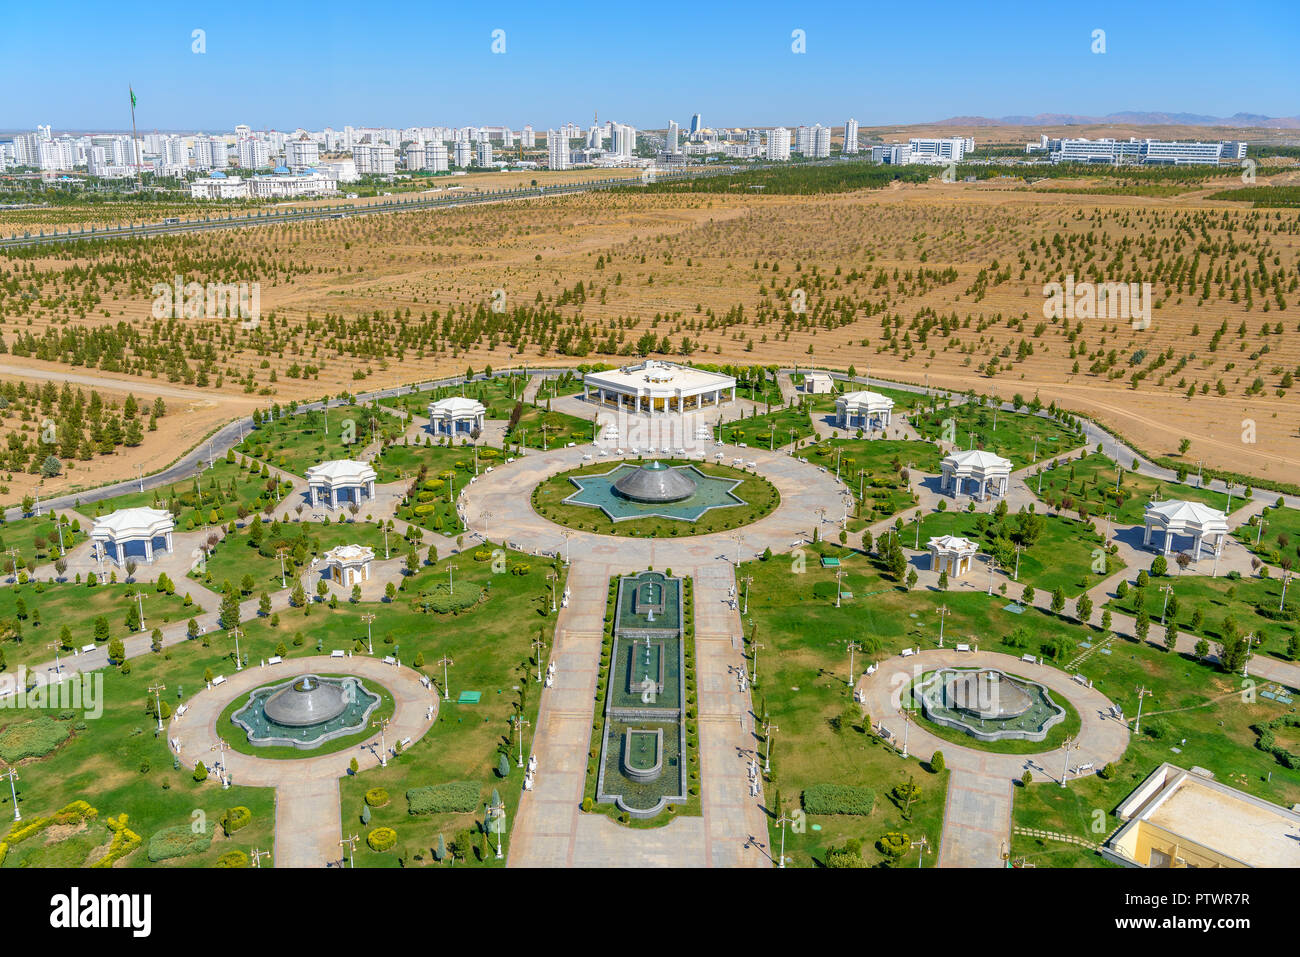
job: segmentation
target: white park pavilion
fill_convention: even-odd
[[[434,434],[443,435],[469,434],[483,429],[486,412],[485,406],[477,400],[459,396],[453,396],[432,402],[429,406],[430,428]]]
[[[308,468],[306,473],[310,502],[313,509],[322,503],[332,510],[353,503],[360,505],[365,500],[373,501],[376,472],[369,464],[347,459],[328,461]]]
[[[174,517],[169,511],[148,507],[123,508],[95,521],[91,533],[100,559],[106,557],[121,566],[129,559],[142,559],[147,563],[152,563],[156,549],[171,554],[173,546]]]
[[[928,544],[931,570],[937,573],[947,572],[950,578],[957,578],[963,576],[970,570],[972,562],[977,552],[977,545],[971,541],[957,536],[945,535],[929,539]]]
[[[641,364],[608,371],[587,373],[584,377],[584,399],[621,412],[648,414],[692,412],[734,401],[736,385],[734,377],[656,360],[647,360]]]
[[[856,391],[841,395],[836,400],[836,422],[840,428],[849,429],[861,428],[871,430],[887,428],[891,423],[894,400],[886,396],[870,391]]]
[[[345,587],[361,583],[370,579],[370,566],[374,558],[374,552],[372,548],[355,544],[347,544],[334,547],[324,554],[323,559],[326,564],[327,574],[334,582]]]
[[[1172,551],[1174,535],[1191,536],[1195,542],[1191,553],[1194,560],[1199,560],[1203,544],[1207,538],[1211,540],[1212,552],[1216,557],[1220,555],[1229,530],[1225,512],[1197,502],[1178,500],[1170,500],[1162,502],[1152,502],[1147,505],[1144,516],[1144,545],[1151,546],[1153,531],[1163,531],[1162,553],[1167,555]]]
[[[1009,460],[987,451],[974,449],[952,453],[941,461],[942,474],[941,489],[950,491],[955,498],[962,493],[968,483],[975,483],[974,498],[983,499],[991,494],[1000,497],[1005,497],[1012,465]]]

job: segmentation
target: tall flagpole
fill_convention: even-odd
[[[129,88],[132,122],[132,154],[137,176],[137,190],[142,193],[142,182],[138,148],[138,137],[136,133],[136,124],[135,115],[136,97],[132,89],[129,84]]]

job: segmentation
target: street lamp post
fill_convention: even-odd
[[[359,617],[367,626],[367,639],[368,653],[373,656],[373,648],[371,626],[376,617],[374,613],[364,613]]]
[[[943,648],[943,642],[944,622],[947,615],[951,613],[946,604],[941,606],[936,610],[940,617],[939,647]]]
[[[532,645],[535,650],[537,666],[537,675],[536,679],[539,684],[542,680],[540,663],[542,650],[546,647],[542,638],[542,634],[539,629],[539,633],[533,641]]]
[[[781,830],[780,847],[780,854],[778,867],[784,869],[786,861],[784,853],[784,845],[785,827],[787,823],[792,823],[792,819],[787,816],[783,811],[778,819],[777,823]]]
[[[156,715],[158,723],[158,733],[162,733],[164,729],[161,712],[160,692],[167,687],[159,682],[148,686],[147,691],[155,694],[156,711]]]
[[[505,805],[497,794],[494,801],[487,806],[491,828],[497,834],[496,859],[501,860],[503,856],[502,849],[502,834],[504,830],[504,819],[506,811]]]
[[[17,822],[21,821],[21,816],[16,796],[15,781],[19,778],[14,768],[10,766],[5,773],[10,780],[11,788],[11,796],[13,801],[14,811],[14,821]]]
[[[386,729],[390,719],[387,717],[381,717],[371,724],[372,727],[379,727],[381,734],[381,746],[380,763],[381,767],[387,767]]]
[[[450,692],[448,676],[448,668],[454,665],[454,660],[450,657],[444,655],[437,664],[442,664],[444,671],[444,679],[443,692],[446,696],[450,697]]]
[[[854,684],[854,652],[862,647],[856,641],[850,640],[847,644],[850,656],[850,664],[848,684],[851,689]]]
[[[359,837],[355,834],[338,842],[339,846],[347,846],[348,850],[349,869],[354,869],[354,856],[355,844]]]
[[[523,718],[522,715],[515,715],[515,722],[518,742],[518,756],[517,767],[521,768],[524,767],[522,734],[524,726],[530,726],[530,722]]]
[[[764,773],[770,773],[770,756],[772,740],[773,736],[780,730],[778,726],[769,721],[765,725],[765,743],[766,747],[764,767]]]
[[[1075,737],[1066,737],[1063,743],[1064,755],[1064,762],[1060,786],[1064,789],[1067,785],[1068,774],[1069,768],[1069,755],[1072,748],[1077,746]]]

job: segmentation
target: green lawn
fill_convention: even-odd
[[[190,572],[190,577],[201,581],[220,593],[227,581],[238,589],[245,575],[251,576],[253,587],[247,594],[278,591],[281,587],[281,563],[276,550],[282,545],[292,550],[285,558],[284,567],[290,588],[296,575],[306,568],[312,558],[318,558],[334,546],[356,544],[371,547],[379,560],[385,557],[385,533],[378,522],[354,521],[336,521],[328,524],[312,522],[267,523],[259,546],[253,546],[248,525],[223,539],[203,565]],[[407,550],[403,537],[390,530],[387,536],[390,556],[403,556]]]
[[[1152,578],[1146,589],[1145,608],[1151,620],[1150,639],[1161,640],[1164,633],[1160,623],[1162,609],[1165,605],[1165,593],[1159,589],[1172,586],[1171,600],[1176,601],[1176,619],[1181,630],[1202,636],[1210,642],[1211,648],[1222,638],[1224,620],[1232,616],[1242,634],[1252,633],[1264,642],[1257,650],[1285,660],[1288,640],[1300,627],[1300,619],[1280,620],[1260,614],[1258,608],[1273,613],[1280,605],[1282,582],[1278,579],[1211,577],[1204,575],[1177,574],[1176,565],[1170,563],[1174,571],[1166,577]],[[1131,586],[1124,598],[1108,602],[1112,607],[1129,614],[1136,614],[1136,604],[1143,590]],[[1293,581],[1287,592],[1287,605],[1293,609],[1300,604],[1300,590]],[[1194,616],[1200,610],[1202,626],[1193,628]]]
[[[1092,587],[1122,567],[1118,559],[1110,554],[1099,555],[1104,543],[1089,523],[1063,516],[1041,515],[1041,534],[1020,552],[1017,583],[1048,591],[1062,588],[1068,598],[1072,598]],[[944,511],[923,516],[918,545],[923,550],[930,538],[945,535],[964,537],[976,542],[982,552],[993,549],[1002,567],[1016,575],[1017,515],[1009,515],[1001,521],[987,514],[955,511]],[[917,542],[914,521],[908,521],[900,535],[903,545],[913,547]],[[1104,571],[1094,571],[1093,566],[1100,556],[1105,558]],[[1013,585],[1013,595],[1019,597],[1020,589]],[[974,568],[968,575],[977,575],[980,569]]]
[[[836,411],[836,397],[846,393],[860,391],[868,391],[885,396],[894,400],[893,413],[898,414],[910,413],[915,409],[928,407],[933,397],[920,393],[886,387],[873,382],[870,386],[855,383],[850,385],[836,380],[836,392],[810,396],[812,411],[816,413],[828,413]],[[802,382],[804,376],[800,375],[795,378],[797,384]]]
[[[513,428],[505,434],[506,449],[517,449],[522,445],[529,448],[552,449],[563,447],[571,443],[581,444],[593,442],[594,421],[555,411],[547,411],[544,406],[525,405],[521,416]],[[508,411],[504,417],[509,421],[510,415]]]
[[[86,505],[81,511],[93,518],[124,508],[149,506],[171,510],[175,518],[176,531],[189,531],[209,525],[220,524],[258,512],[269,513],[288,491],[289,484],[261,474],[261,464],[231,454],[224,459],[218,458],[211,469],[204,469],[192,477],[161,488],[123,494],[108,500]]]
[[[31,516],[12,522],[0,522],[0,566],[6,574],[12,572],[11,548],[16,551],[18,564],[20,568],[52,562],[88,538],[88,529],[82,529],[77,518],[67,523],[60,514],[47,512],[39,516]]]
[[[1113,460],[1099,453],[1093,452],[1043,473],[1040,497],[1051,506],[1078,512],[1082,506],[1088,514],[1095,516],[1111,515],[1114,523],[1124,525],[1142,524],[1147,503],[1153,500],[1182,499],[1200,502],[1224,510],[1228,504],[1228,495],[1160,480],[1125,470],[1116,488],[1117,471]],[[1037,477],[1029,476],[1025,479],[1032,491],[1040,488]],[[1239,495],[1234,498],[1234,504],[1240,505],[1243,501]]]
[[[908,509],[916,504],[917,498],[904,478],[904,472],[910,467],[927,473],[939,470],[940,453],[936,446],[928,442],[903,440],[885,440],[829,439],[811,446],[803,453],[809,462],[835,472],[838,454],[839,473],[844,483],[856,493],[860,492],[862,505],[854,521],[850,523],[850,531],[857,531],[866,525]]]
[[[404,421],[374,405],[348,405],[329,409],[283,415],[278,419],[264,422],[252,431],[235,450],[236,454],[248,455],[300,476],[305,475],[308,468],[325,461],[353,458],[375,438],[391,439],[401,435],[405,428]]]
[[[745,564],[740,575],[753,575],[745,627],[758,629],[760,682],[755,691],[756,708],[768,711],[779,728],[774,759],[783,800],[790,802],[804,787],[833,775],[836,782],[861,784],[877,791],[877,805],[902,776],[904,764],[887,746],[858,732],[836,731],[836,719],[849,706],[847,640],[858,641],[857,672],[907,646],[936,647],[940,604],[946,605],[945,645],[965,640],[1007,654],[1040,653],[1050,662],[1054,642],[1063,641],[1062,657],[1073,657],[1081,640],[1100,642],[1100,632],[1031,607],[1016,615],[1004,610],[1008,599],[998,594],[906,591],[880,573],[871,559],[825,543],[810,550],[802,572],[789,555]],[[1047,783],[1016,791],[1015,822],[1100,840],[1090,829],[1094,807],[1107,814],[1162,760],[1206,767],[1231,784],[1287,807],[1300,799],[1300,771],[1289,770],[1254,746],[1253,724],[1285,712],[1283,707],[1265,699],[1245,703],[1238,694],[1240,679],[1188,658],[1124,640],[1113,641],[1108,654],[1094,653],[1078,669],[1130,716],[1136,714],[1139,685],[1155,691],[1144,703],[1143,734],[1132,743],[1111,783],[1094,776],[1072,782],[1069,789],[1086,797],[1067,813],[1055,803],[1022,799]],[[806,834],[800,839],[814,851],[796,859],[806,864],[828,845],[855,836],[868,846],[897,821],[877,823],[872,819],[842,817],[834,821],[835,830]],[[1040,866],[1096,863],[1085,850],[1049,842],[1043,848],[1016,838],[1015,854],[1039,854]],[[841,556],[846,574],[842,586],[855,595],[834,608],[835,574],[814,561],[818,552]],[[927,797],[937,790],[931,841],[937,840],[943,786],[914,761],[908,767]],[[787,831],[787,854],[794,835]]]
[[[383,768],[341,782],[345,829],[362,834],[357,850],[357,866],[395,866],[403,856],[407,864],[427,862],[440,830],[450,845],[455,832],[481,818],[483,811],[413,817],[406,813],[406,788],[455,781],[473,781],[487,801],[493,787],[499,788],[512,822],[522,776],[512,763],[508,780],[496,778],[499,749],[516,746],[507,721],[524,687],[524,714],[535,728],[537,695],[531,644],[540,631],[548,646],[554,619],[549,612],[549,564],[513,552],[501,566],[489,550],[456,556],[456,590],[477,589],[484,593],[479,603],[452,616],[420,611],[413,601],[420,590],[447,579],[447,559],[407,577],[396,601],[331,607],[316,602],[281,614],[277,625],[265,617],[244,623],[239,645],[251,662],[271,656],[283,642],[287,660],[317,653],[316,648],[357,647],[367,636],[361,613],[377,614],[373,629],[376,655],[395,654],[442,682],[441,656],[450,655],[453,695],[470,688],[483,694],[477,706],[444,702],[437,725],[426,736]],[[211,632],[177,647],[131,660],[128,676],[115,669],[105,673],[104,717],[86,720],[56,752],[20,763],[18,788],[25,818],[55,811],[74,799],[85,798],[105,815],[127,812],[130,826],[146,839],[161,827],[189,823],[196,808],[215,823],[227,807],[241,803],[253,811],[253,822],[233,839],[218,838],[209,851],[175,862],[183,865],[212,864],[224,850],[273,847],[273,791],[236,786],[224,792],[216,782],[195,784],[188,769],[174,770],[163,739],[154,737],[147,688],[158,681],[165,685],[164,698],[173,705],[202,687],[205,676],[233,671],[233,643],[224,632]],[[391,791],[392,805],[376,810],[369,829],[358,820],[364,790],[379,785]],[[398,849],[379,855],[364,846],[365,833],[382,823],[398,829]],[[0,731],[33,715],[0,709]],[[143,848],[127,858],[126,866],[148,866]],[[0,798],[0,819],[10,814],[8,788]],[[75,856],[73,849],[49,849],[46,857]],[[5,866],[15,866],[28,852],[24,842],[21,855],[11,854]],[[97,842],[108,834],[98,823],[92,828]]]
[[[487,419],[507,419],[515,403],[522,396],[529,379],[521,373],[513,373],[486,380],[410,393],[380,400],[380,405],[404,410],[422,418],[428,418],[428,406],[434,401],[455,396],[462,396],[480,401],[487,409]]]
[[[1300,510],[1283,507],[1266,508],[1261,517],[1252,517],[1248,524],[1240,526],[1233,534],[1251,551],[1268,564],[1278,567],[1285,557],[1300,566]],[[1261,518],[1264,524],[1261,529]]]
[[[60,640],[63,627],[67,626],[70,632],[69,647],[59,652],[66,658],[72,648],[79,648],[94,641],[94,620],[102,615],[109,625],[109,639],[129,637],[126,622],[131,609],[140,604],[135,597],[137,586],[125,584],[89,585],[69,582],[58,583],[37,582],[0,588],[0,632],[7,636],[0,643],[5,665],[11,671],[17,666],[53,660],[55,652],[49,645]],[[177,584],[177,594],[169,595],[158,591],[153,583],[143,584],[145,624],[148,630],[188,618],[200,611],[197,607],[184,605],[184,581]],[[18,618],[18,602],[23,602],[26,618]],[[15,627],[20,628],[21,637],[14,636]]]
[[[419,443],[407,444],[397,443],[387,446],[377,458],[371,462],[377,473],[377,484],[412,480],[424,467],[433,475],[455,468],[458,472],[458,488],[462,474],[466,478],[474,475],[474,449],[470,443],[464,442],[453,445],[423,441]],[[480,445],[477,452],[481,470],[488,465],[499,464],[503,458],[501,450]]]
[[[575,371],[567,371],[556,377],[548,377],[543,379],[537,394],[537,400],[542,401],[552,398],[581,394],[584,388],[582,373]]]
[[[661,518],[630,519],[614,522],[598,507],[564,503],[564,499],[578,491],[571,477],[606,473],[618,466],[619,462],[597,462],[557,474],[536,486],[532,493],[533,508],[541,515],[562,525],[599,534],[638,537],[671,537],[729,530],[751,524],[770,513],[779,504],[780,496],[775,487],[759,475],[725,465],[674,459],[662,459],[664,465],[691,465],[708,476],[742,480],[732,492],[746,503],[706,511],[698,522]]]
[[[996,430],[994,409],[969,403],[914,415],[909,419],[921,435],[930,439],[942,438],[946,431],[960,449],[973,447],[990,451],[1009,459],[1017,470],[1040,460],[1056,456],[1080,446],[1083,440],[1082,434],[1051,419],[1026,413],[996,412]],[[954,420],[951,431],[944,424],[949,419]]]
[[[726,422],[721,425],[722,441],[729,443],[764,449],[779,448],[795,441],[801,443],[815,434],[808,410],[794,407]]]
[[[98,848],[110,838],[106,818],[126,813],[128,827],[143,837],[144,845],[130,854],[118,867],[177,866],[213,866],[220,855],[231,850],[272,849],[275,812],[273,790],[241,786],[238,781],[227,791],[213,778],[199,785],[185,766],[175,767],[163,737],[154,735],[157,723],[151,712],[154,697],[146,690],[157,682],[165,685],[163,698],[174,707],[181,691],[192,693],[202,687],[204,668],[224,671],[220,651],[195,644],[132,660],[129,676],[115,669],[103,673],[102,716],[53,709],[43,712],[66,724],[72,735],[52,753],[20,762],[17,789],[25,820],[54,813],[73,800],[84,799],[99,811],[98,816],[76,838]],[[152,865],[147,856],[149,837],[163,828],[198,824],[216,834],[208,851]],[[79,866],[85,863],[84,848],[51,838],[48,833],[13,847],[3,866],[16,867],[24,863]],[[226,838],[219,823],[227,808],[243,805],[252,811],[251,824]],[[0,710],[0,731],[35,718],[39,712]],[[0,819],[13,818],[9,788],[0,797]],[[213,755],[201,756],[210,766]]]

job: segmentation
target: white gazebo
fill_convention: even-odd
[[[648,359],[641,364],[608,371],[587,373],[584,377],[584,399],[623,412],[648,414],[690,412],[734,401],[736,385],[734,377],[656,360]]]
[[[469,434],[483,429],[486,412],[485,406],[479,401],[464,397],[454,396],[432,402],[429,406],[430,429],[435,434],[444,435]]]
[[[894,400],[886,396],[870,391],[856,391],[841,395],[836,400],[836,421],[839,427],[847,429],[860,428],[871,430],[887,428],[891,423]]]
[[[804,393],[809,394],[828,394],[834,391],[834,379],[827,373],[816,372],[806,374],[804,378]]]
[[[1212,540],[1213,555],[1220,555],[1229,530],[1225,512],[1194,501],[1170,500],[1162,502],[1152,502],[1147,505],[1144,517],[1144,545],[1151,545],[1153,531],[1163,531],[1162,554],[1171,553],[1174,535],[1190,536],[1194,539],[1193,560],[1199,560],[1203,544],[1208,537]]]
[[[930,563],[931,570],[937,573],[947,572],[950,578],[959,578],[970,570],[972,561],[978,550],[975,543],[964,538],[950,535],[945,535],[929,539]]]
[[[129,558],[141,558],[147,563],[151,563],[159,544],[163,552],[170,554],[173,548],[172,535],[174,527],[174,517],[169,511],[148,507],[136,507],[117,510],[95,521],[91,534],[101,559],[106,556],[120,566]]]
[[[991,494],[1000,497],[1005,496],[1012,465],[1010,461],[993,453],[982,450],[955,451],[941,461],[942,472],[941,489],[950,491],[954,497],[958,496],[969,481],[975,483],[974,498],[983,499]]]
[[[325,462],[308,468],[306,473],[310,501],[313,509],[322,503],[332,510],[353,503],[360,505],[365,500],[373,501],[376,472],[368,463],[345,459]]]
[[[370,580],[370,565],[374,558],[374,550],[369,547],[353,544],[335,546],[325,553],[323,557],[329,578],[338,584],[346,587]]]

